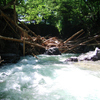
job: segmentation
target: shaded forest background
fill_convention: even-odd
[[[86,35],[95,35],[99,33],[100,31],[100,0],[0,0],[0,9],[4,10],[6,9],[14,9],[13,4],[15,4],[16,11],[19,19],[28,25],[31,29],[32,30],[37,34],[42,35],[40,36],[48,35],[59,36],[62,38],[67,38],[71,36],[73,34],[81,29],[84,29],[86,32],[85,36]],[[8,10],[8,13],[11,13],[10,10]]]

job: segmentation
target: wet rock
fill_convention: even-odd
[[[44,54],[51,55],[61,55],[61,53],[58,48],[55,47],[51,47],[53,48],[48,48],[50,49],[46,50]]]
[[[73,62],[82,61],[86,61],[84,60],[89,61],[95,61],[100,60],[100,49],[98,48],[96,48],[95,51],[91,51],[85,54],[83,54],[78,57],[72,57],[65,60],[66,61],[75,61]]]
[[[100,60],[100,49],[98,48],[96,48],[94,54],[93,58],[92,56],[91,58],[93,61]]]
[[[85,54],[78,57],[80,59],[78,60],[82,60],[93,61],[100,60],[100,49],[98,48],[96,48],[95,51],[91,51]]]
[[[78,58],[76,57],[73,57],[66,59],[65,62],[69,61],[74,62],[78,62]]]

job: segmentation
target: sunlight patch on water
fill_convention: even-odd
[[[100,90],[99,86],[100,82],[100,79],[92,76],[93,75],[88,75],[90,74],[83,72],[85,71],[80,71],[79,69],[71,70],[70,69],[67,73],[65,69],[62,71],[57,71],[58,75],[61,75],[56,79],[56,83],[55,87],[56,86],[55,88],[59,87],[60,88],[66,91],[72,95],[78,99],[76,100],[80,100],[80,99],[82,100],[82,98],[85,100],[85,98],[88,98],[88,100],[92,100],[90,99],[92,95],[93,96],[95,97],[95,95],[100,98],[99,94]],[[96,92],[98,89],[99,91],[98,93]],[[97,82],[98,80],[98,84]]]

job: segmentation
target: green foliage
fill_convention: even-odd
[[[30,21],[30,24],[33,20],[37,23],[39,23],[43,21],[44,19],[44,23],[52,25],[57,27],[61,33],[62,35],[70,31],[67,30],[71,30],[76,26],[85,28],[85,29],[90,31],[94,26],[100,26],[100,22],[99,24],[100,18],[100,0],[26,0],[26,3],[25,0],[17,0],[16,10],[19,16],[19,18],[21,17],[23,19],[27,21]],[[11,1],[12,0],[1,0],[0,3],[0,4],[4,5]],[[80,26],[81,25],[83,26]]]
[[[51,12],[49,8],[48,9],[47,5],[44,4],[46,3],[42,1],[44,0],[37,0],[39,1],[35,0],[30,0],[26,1],[24,4],[20,4],[17,8],[16,6],[18,14],[23,15],[24,13],[24,17],[22,17],[26,20],[30,21],[31,23],[32,20],[36,20],[37,23],[41,22],[43,18],[48,19],[49,15],[50,17],[50,12]]]
[[[0,6],[4,6],[11,1],[13,0],[0,0]]]
[[[0,0],[0,6],[4,6],[8,4],[10,2],[15,1],[15,0]],[[25,0],[16,0],[16,3],[17,4],[21,3]]]

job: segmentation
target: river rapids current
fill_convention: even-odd
[[[22,57],[18,63],[6,65],[0,68],[0,100],[100,100],[100,70],[94,70],[89,67],[88,69],[85,65],[85,64],[80,67],[81,64],[81,61],[80,64],[65,62],[66,58],[73,56],[77,56],[74,54],[64,54],[60,55],[56,55],[58,56],[51,55],[53,56],[45,55],[40,55],[38,56],[39,60],[38,60],[31,56]],[[90,66],[94,64],[94,62],[92,62]],[[98,67],[100,64],[100,62],[98,62]],[[96,69],[96,65],[91,67],[95,67]],[[82,63],[86,63],[87,62],[82,62]]]

